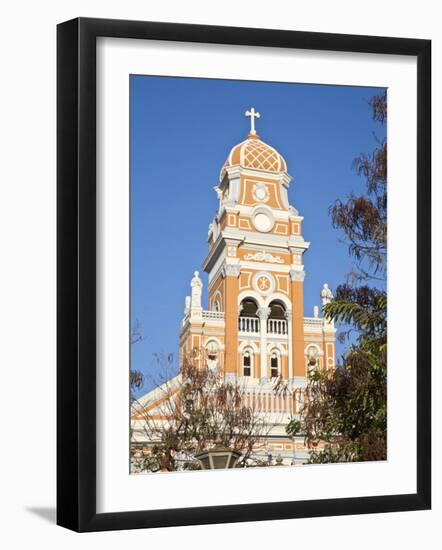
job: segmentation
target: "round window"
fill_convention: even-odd
[[[271,230],[273,225],[273,223],[270,217],[266,214],[262,212],[260,212],[255,215],[254,220],[254,224],[257,230],[262,232],[266,232]]]

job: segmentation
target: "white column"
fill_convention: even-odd
[[[269,379],[267,360],[267,320],[270,314],[270,308],[266,307],[260,307],[257,312],[260,320],[260,337],[261,359],[261,379]]]
[[[293,371],[293,365],[292,342],[292,311],[287,309],[285,316],[286,316],[287,324],[288,346],[288,376],[289,380],[292,380],[294,376]]]

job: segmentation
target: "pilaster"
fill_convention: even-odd
[[[225,285],[225,358],[224,369],[226,373],[237,374],[238,370],[238,304],[239,282],[240,269],[239,265],[232,265],[228,264],[224,267]]]

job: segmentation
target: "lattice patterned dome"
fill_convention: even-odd
[[[248,168],[272,172],[284,172],[288,170],[284,158],[274,148],[260,140],[257,134],[249,134],[248,139],[233,147],[224,164],[221,170],[220,176],[220,180],[224,177],[225,169],[230,166],[240,165],[245,168]]]

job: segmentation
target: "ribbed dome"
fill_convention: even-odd
[[[220,179],[224,178],[225,169],[230,166],[240,165],[245,168],[254,169],[271,172],[287,172],[287,166],[284,159],[274,148],[260,140],[257,134],[249,134],[248,138],[244,141],[233,147],[224,164],[221,170]]]

